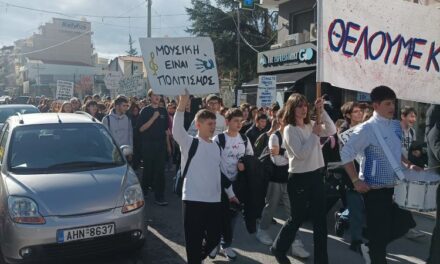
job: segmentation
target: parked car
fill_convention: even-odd
[[[9,104],[7,105],[0,105],[0,130],[3,126],[3,125],[7,118],[18,113],[21,114],[37,113],[39,112],[38,108],[32,105],[22,104]]]
[[[12,97],[8,96],[0,96],[0,104],[8,104],[12,101]]]
[[[33,261],[50,261],[55,260],[60,263],[65,259],[92,254],[106,253],[121,249],[134,251],[143,247],[146,233],[144,196],[136,174],[128,164],[123,154],[126,146],[119,148],[106,128],[99,122],[83,114],[51,113],[12,116],[7,119],[0,135],[0,159],[1,165],[0,196],[0,245],[5,261],[9,263]]]

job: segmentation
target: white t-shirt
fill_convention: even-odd
[[[273,163],[277,166],[284,166],[289,164],[288,156],[286,150],[283,155],[271,155],[271,159]],[[282,143],[280,148],[279,143],[279,139],[275,132],[270,136],[268,144],[270,150],[271,149],[275,146],[278,146],[281,152],[281,148],[285,149],[285,144],[283,140],[281,140]]]
[[[189,166],[183,185],[182,196],[182,200],[189,201],[194,201],[212,203],[217,203],[221,201],[221,185],[220,164],[221,160],[220,149],[216,142],[207,142],[199,137],[199,142],[197,150]],[[184,121],[184,112],[176,112],[174,116],[174,124],[172,130],[173,136],[177,143],[179,144],[181,152],[181,168],[184,168],[188,158],[188,154],[193,138],[194,137],[188,135],[183,125]]]
[[[253,150],[250,142],[247,138],[247,146],[245,146],[245,143],[242,138],[240,134],[234,137],[230,137],[227,133],[224,133],[225,137],[225,147],[222,151],[221,158],[221,163],[220,167],[223,174],[228,177],[231,181],[235,181],[238,171],[237,166],[239,159],[245,155],[253,155]],[[219,139],[217,134],[213,140],[220,143]]]
[[[406,130],[402,128],[403,133],[402,138],[402,153],[406,159],[407,157],[408,159],[408,153],[412,142],[416,141],[416,133],[414,128],[409,128]]]

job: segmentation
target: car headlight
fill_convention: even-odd
[[[8,205],[9,213],[13,221],[17,223],[24,224],[45,224],[45,219],[39,214],[38,206],[31,198],[13,196],[9,196],[8,201]]]
[[[127,187],[124,193],[124,205],[122,208],[122,213],[127,213],[135,210],[140,208],[145,204],[143,195],[142,190],[139,184]]]

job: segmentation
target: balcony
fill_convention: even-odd
[[[261,5],[260,6],[264,8],[271,9],[277,9],[279,5],[291,1],[289,0],[259,0],[261,1]]]

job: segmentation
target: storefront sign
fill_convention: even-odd
[[[319,54],[317,81],[330,83],[334,86],[368,93],[376,86],[384,85],[392,88],[400,99],[429,103],[440,103],[440,10],[434,8],[399,0],[380,1],[372,0],[327,0],[319,2],[319,24],[318,28]]]
[[[258,72],[266,72],[286,70],[302,68],[307,67],[311,67],[315,65],[316,57],[316,49],[313,43],[309,43],[299,45],[262,52],[258,53]]]
[[[176,95],[183,94],[184,89],[188,89],[191,94],[198,94],[219,93],[219,84],[213,44],[210,38],[206,37],[187,37],[185,38],[142,38],[139,40],[145,65],[148,72],[148,78],[154,92],[158,94],[169,95]]]
[[[257,107],[270,107],[272,103],[276,101],[276,76],[274,75],[271,75],[267,76],[259,76],[259,80],[257,96]]]

